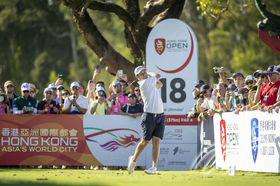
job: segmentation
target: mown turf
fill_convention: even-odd
[[[68,170],[38,169],[0,169],[0,185],[15,185],[22,186],[26,185],[31,186],[36,185],[75,185],[108,186],[137,186],[141,185],[150,186],[196,186],[200,185],[215,186],[226,186],[230,185],[235,186],[280,186],[280,174],[264,173],[237,172],[237,176],[228,176],[228,172],[224,171],[214,170],[210,172],[204,171],[159,171],[157,175],[148,175],[141,171],[137,171],[130,175],[125,171],[84,170],[74,170],[66,169]]]

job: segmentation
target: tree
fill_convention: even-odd
[[[124,6],[104,0],[103,1],[91,0],[62,0],[65,5],[71,9],[76,23],[79,30],[85,39],[87,44],[96,54],[99,58],[101,63],[105,63],[110,73],[115,74],[117,69],[123,69],[130,79],[134,79],[133,70],[135,66],[142,64],[145,60],[145,47],[147,38],[150,31],[159,21],[169,18],[179,18],[182,12],[184,6],[185,0],[151,0],[147,1],[144,7],[144,11],[141,13],[139,4],[139,0],[123,0]],[[114,48],[105,38],[96,25],[94,18],[91,15],[92,11],[102,11],[108,13],[112,13],[118,16],[120,20],[124,23],[124,35],[127,47],[129,47],[134,58],[134,61],[130,61],[118,52]]]

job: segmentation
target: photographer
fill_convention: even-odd
[[[22,96],[16,98],[13,102],[13,113],[16,114],[30,114],[37,113],[37,99],[34,98],[30,96],[30,87],[29,83],[23,83],[21,86],[21,90]]]
[[[80,95],[79,92],[80,86],[78,82],[72,82],[70,86],[72,94],[71,96],[67,97],[67,98],[64,103],[64,113],[69,114],[84,114],[87,112],[88,106],[88,99],[84,96]]]
[[[197,105],[201,105],[203,103],[204,97],[203,99],[203,94],[201,94],[200,89],[201,86],[205,84],[206,83],[202,80],[199,80],[195,85],[195,87],[192,92],[193,99],[197,100],[196,101],[192,109],[192,111],[188,112],[186,115],[187,118],[197,118],[199,115],[199,113],[197,109],[198,109]]]
[[[198,112],[200,112],[198,119],[199,121],[207,119],[208,116],[213,116],[215,112],[215,104],[214,106],[215,99],[212,95],[212,90],[209,85],[205,84],[203,86],[202,84],[201,90],[200,88],[202,94],[204,98],[203,102],[197,106],[198,110]],[[197,100],[200,101],[200,98]]]

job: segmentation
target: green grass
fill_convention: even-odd
[[[141,171],[135,171],[131,176],[125,171],[86,170],[58,169],[0,169],[0,185],[15,185],[22,186],[26,185],[30,186],[35,185],[75,185],[108,186],[137,186],[141,185],[150,186],[168,186],[172,185],[177,186],[196,186],[200,185],[215,186],[223,185],[228,186],[228,185],[237,186],[263,186],[267,185],[272,186],[280,186],[280,174],[266,173],[238,172],[236,176],[228,176],[227,171],[214,170],[209,173],[200,170],[192,171],[159,171],[157,175],[148,175]]]

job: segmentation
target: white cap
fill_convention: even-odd
[[[48,87],[49,88],[45,88],[44,91],[44,93],[49,92],[53,92],[53,90],[52,89]]]
[[[145,67],[143,66],[139,66],[135,68],[134,73],[136,77],[141,71],[145,69]]]
[[[120,86],[121,84],[119,80],[114,80],[112,83],[113,86],[115,86],[119,84]]]
[[[253,75],[249,75],[245,78],[245,82],[248,81],[256,81],[256,80]]]
[[[21,91],[30,91],[30,84],[28,83],[23,83],[21,86]]]
[[[106,92],[105,91],[105,89],[103,87],[100,86],[96,87],[96,88],[95,92],[102,91]]]
[[[58,87],[53,83],[49,84],[50,85],[46,88],[56,89]]]
[[[78,82],[72,82],[70,86],[71,91],[73,88],[73,87],[77,86],[76,87],[80,88],[80,86]]]

